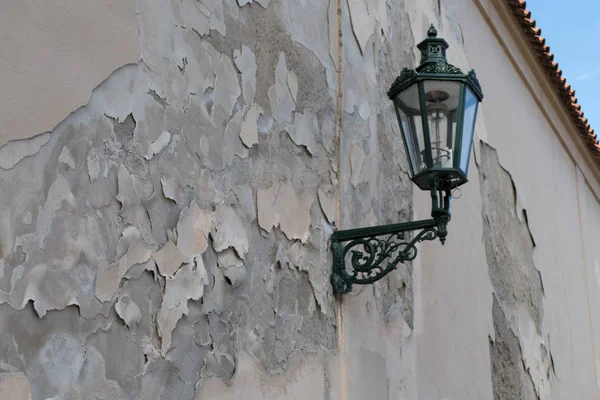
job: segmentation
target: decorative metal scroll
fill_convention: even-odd
[[[478,79],[474,70],[472,68],[468,73],[468,78],[474,87],[478,92],[481,98],[483,95],[479,80]]]
[[[401,72],[399,76],[396,78],[388,92],[388,96],[389,96],[396,91],[398,87],[403,86],[407,81],[411,80],[418,75],[416,71],[412,69],[404,68]]]
[[[426,64],[417,68],[419,73],[426,74],[424,73],[431,74],[441,74],[460,75],[464,73],[457,67],[449,63],[445,60],[439,60],[441,61]]]
[[[332,247],[334,262],[331,278],[334,293],[339,294],[347,293],[352,290],[353,284],[369,284],[379,280],[395,269],[398,264],[413,260],[417,255],[417,244],[426,240],[434,240],[438,237],[443,243],[447,235],[446,225],[447,219],[437,219],[384,226],[364,231],[365,237],[357,237],[363,233],[358,230],[352,231],[343,231],[343,235],[332,236]],[[423,229],[411,239],[407,238],[406,231]],[[345,263],[348,256],[350,263]]]

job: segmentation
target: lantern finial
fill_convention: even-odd
[[[445,40],[437,37],[438,31],[432,23],[427,32],[427,38],[417,45],[417,47],[421,52],[421,65],[429,63],[435,63],[446,60],[446,50],[449,46]]]
[[[430,26],[430,27],[427,32],[428,37],[432,38],[436,38],[438,33],[433,23]]]

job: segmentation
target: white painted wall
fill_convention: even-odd
[[[135,1],[93,0],[70,0],[54,2],[35,0],[3,2],[0,17],[0,53],[2,57],[0,64],[0,85],[2,92],[0,99],[0,146],[11,140],[26,139],[52,130],[73,111],[87,103],[93,89],[110,76],[113,71],[125,65],[137,63],[139,59],[139,43]]]

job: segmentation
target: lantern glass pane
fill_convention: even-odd
[[[424,82],[424,89],[427,111],[427,116],[431,141],[432,159],[434,168],[452,168],[455,143],[456,138],[457,116],[460,98],[460,92],[463,84],[455,81],[443,81],[429,80]]]
[[[394,101],[398,116],[400,126],[402,133],[408,152],[408,156],[412,166],[413,172],[415,175],[426,168],[425,147],[424,141],[423,128],[419,103],[418,85],[414,84],[401,92],[395,97]]]
[[[467,87],[465,93],[464,114],[462,139],[460,155],[460,168],[467,176],[474,129],[478,106],[478,100]]]

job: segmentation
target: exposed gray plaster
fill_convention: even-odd
[[[483,207],[484,242],[491,281],[495,292],[495,300],[493,313],[496,331],[501,330],[501,341],[491,346],[490,350],[494,367],[492,374],[497,398],[504,398],[503,392],[518,392],[517,388],[533,384],[534,398],[547,398],[551,376],[551,362],[547,345],[548,339],[543,337],[542,330],[543,310],[542,306],[544,292],[540,273],[533,263],[534,242],[525,217],[522,223],[517,216],[517,193],[510,174],[500,165],[495,149],[480,141],[479,169]],[[504,359],[510,356],[512,361],[509,365]],[[511,344],[515,337],[518,345]],[[517,356],[521,362],[513,361]],[[525,374],[519,372],[523,366]],[[517,371],[506,371],[515,367]],[[512,378],[502,378],[505,374]]]
[[[40,149],[44,145],[50,140],[50,133],[44,133],[28,139],[12,141],[0,147],[0,168],[7,169],[11,169],[21,160],[26,157],[36,154]]]
[[[306,0],[302,2],[283,1],[284,20],[289,31],[293,41],[303,46],[314,54],[325,69],[327,84],[326,88],[321,89],[328,90],[333,96],[336,85],[335,68],[329,53],[330,49],[330,35],[328,18],[329,14],[329,6],[326,1],[316,0]],[[293,94],[295,85],[294,78],[292,75],[290,88]],[[311,20],[311,29],[306,29],[305,20]],[[289,69],[296,70],[296,65]],[[302,18],[297,17],[302,14]]]
[[[527,224],[519,222],[516,215],[516,195],[510,174],[500,166],[497,158],[496,151],[484,143],[480,141],[480,150],[481,158],[479,168],[481,180],[481,193],[484,200],[483,206],[484,235],[491,280],[498,297],[499,305],[505,309],[510,310],[508,320],[515,322],[519,306],[525,306],[535,322],[536,328],[541,332],[543,289],[539,272],[533,263],[533,244]]]
[[[257,68],[255,55],[249,47],[245,45],[242,45],[241,50],[235,48],[233,55],[235,64],[242,75],[242,85],[245,101],[248,106],[252,106],[255,100],[256,86],[256,76]]]
[[[125,254],[114,263],[109,265],[104,268],[99,270],[96,280],[95,292],[98,299],[103,302],[110,301],[117,291],[119,285],[129,268],[136,264],[142,264],[149,260],[152,254],[151,249],[145,246],[142,241],[140,233],[135,227],[132,226],[124,230],[121,243],[126,242],[127,249]]]
[[[296,102],[297,98],[298,90],[298,78],[294,71],[291,69],[288,73],[287,82],[294,102]]]
[[[223,157],[225,166],[230,166],[234,161],[234,156],[241,158],[246,158],[248,155],[247,147],[243,145],[241,138],[242,120],[242,112],[240,109],[229,122],[225,129],[225,133],[223,149]]]
[[[335,199],[334,194],[335,194],[333,186],[329,185],[322,186],[318,188],[318,198],[322,209],[326,216],[328,220],[331,224],[335,224],[336,212]]]
[[[24,216],[22,221],[25,225],[29,225],[33,222],[32,217],[33,219],[33,216],[31,212],[27,212]]]
[[[101,353],[95,347],[91,346],[86,349],[86,359],[81,370],[80,379],[80,392],[89,393],[97,399],[112,399],[119,400],[127,398],[124,391],[116,380],[106,378],[106,363]]]
[[[130,175],[126,167],[122,163],[119,167],[117,176],[118,182],[118,192],[116,199],[121,203],[121,207],[119,214],[124,221],[134,227],[146,243],[153,243],[151,233],[151,223],[147,212],[143,206],[142,201],[145,193],[140,181]]]
[[[538,400],[533,384],[523,365],[521,348],[517,337],[510,329],[506,317],[500,307],[496,297],[494,297],[493,314],[495,335],[494,341],[490,337],[490,351],[492,362],[492,379],[494,390],[494,400],[514,399]]]
[[[68,147],[65,146],[62,151],[59,157],[58,161],[63,163],[69,166],[69,168],[74,169],[75,167],[75,162],[71,153],[68,148]]]
[[[69,394],[77,380],[85,360],[84,348],[80,339],[67,333],[61,332],[53,332],[46,339],[35,358],[28,368],[27,373],[30,376],[38,376],[50,383],[54,392],[53,395],[57,397],[62,397]],[[38,393],[36,397],[42,397]]]
[[[268,95],[274,119],[280,124],[280,128],[286,128],[292,121],[292,113],[295,109],[295,103],[287,83],[288,71],[286,62],[285,53],[281,52],[279,56],[279,60],[275,72],[275,84],[269,88]]]
[[[161,350],[164,355],[171,346],[171,335],[179,319],[188,312],[187,300],[199,300],[202,296],[204,292],[204,286],[208,280],[202,258],[198,257],[194,263],[187,264],[176,273],[173,278],[167,279],[164,296],[161,307],[157,316],[157,324],[159,333],[162,339]]]
[[[270,0],[253,0],[255,1],[263,7],[265,8],[268,7]],[[246,4],[250,4],[254,1],[252,0],[238,0],[238,3],[240,7],[246,5]]]

